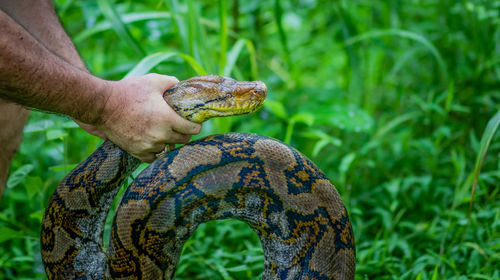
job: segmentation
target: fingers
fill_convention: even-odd
[[[157,156],[155,155],[158,153],[146,153],[146,154],[139,156],[133,155],[137,158],[143,162],[150,163],[152,163],[155,159],[156,161]]]
[[[136,157],[145,162],[151,163],[152,162],[156,159],[157,159],[159,154],[163,154],[163,153],[168,145],[174,145],[175,147],[175,144],[169,143],[156,143],[156,144],[151,147],[151,148],[139,155],[133,155]],[[175,143],[178,143],[183,144],[188,143],[191,137],[190,135],[185,135],[173,132],[171,136]]]
[[[199,133],[202,125],[187,120],[178,115],[165,101],[163,97],[164,92],[179,83],[175,77],[156,74],[149,74],[144,76],[130,77],[110,84],[111,92],[103,118],[102,124],[98,127],[109,139],[140,160],[150,163],[156,159],[155,155],[159,153],[169,144],[183,144],[188,142],[192,135]]]
[[[172,129],[176,132],[183,134],[190,135],[198,134],[201,130],[201,124],[192,122],[185,119],[176,113],[174,114],[177,115],[173,118],[176,119],[171,123]]]
[[[164,143],[167,144],[183,144],[188,143],[191,137],[191,135],[189,135],[178,133],[174,131],[172,131],[168,136],[169,139]]]

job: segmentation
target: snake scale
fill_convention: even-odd
[[[115,213],[108,250],[103,249],[102,235],[107,213],[120,186],[140,162],[110,141],[105,141],[99,148],[67,175],[54,192],[44,213],[41,234],[42,259],[49,279],[173,279],[183,245],[200,223],[216,219],[235,218],[245,221],[258,235],[264,250],[265,266],[262,279],[354,279],[355,253],[353,234],[346,209],[334,187],[325,175],[311,161],[294,149],[274,139],[253,134],[229,133],[211,136],[189,143],[162,156],[139,174],[126,191]],[[193,121],[201,122],[213,116],[248,113],[257,109],[262,103],[267,90],[262,82],[241,82],[216,76],[200,76],[181,82],[173,89],[166,92],[164,98],[179,114]]]

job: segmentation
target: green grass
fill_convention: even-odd
[[[73,38],[90,71],[103,78],[117,79],[150,71],[172,75],[182,79],[204,73],[228,75],[238,79],[260,79],[269,86],[268,100],[262,110],[254,115],[208,121],[199,137],[229,131],[253,132],[277,138],[297,148],[313,160],[336,185],[351,215],[357,246],[357,279],[500,279],[500,132],[500,0],[341,1],[299,0],[275,1],[198,1],[188,0],[110,1],[56,0],[56,4],[63,23]],[[0,205],[0,279],[45,279],[39,252],[39,234],[41,214],[54,188],[71,167],[89,155],[99,143],[97,139],[84,133],[65,117],[34,112],[25,131],[22,147],[13,163],[10,180]],[[202,225],[185,246],[177,274],[177,279],[260,279],[263,267],[263,255],[257,236],[243,223],[232,221],[220,221]]]

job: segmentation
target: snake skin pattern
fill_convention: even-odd
[[[140,162],[108,140],[70,173],[60,184],[51,198],[44,214],[41,236],[42,259],[49,279],[173,279],[183,245],[200,223],[216,219],[235,218],[245,221],[258,235],[264,250],[265,264],[263,279],[354,279],[355,253],[353,234],[347,212],[335,188],[326,177],[311,161],[294,149],[274,139],[253,134],[230,133],[208,137],[185,145],[159,158],[136,177],[122,198],[112,225],[110,243],[106,252],[103,248],[102,234],[109,207],[119,188]]]

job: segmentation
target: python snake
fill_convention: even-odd
[[[294,149],[274,139],[253,134],[229,133],[207,137],[185,145],[164,155],[139,174],[125,192],[116,211],[111,230],[110,243],[106,252],[103,247],[102,235],[107,213],[118,189],[140,162],[110,141],[106,141],[92,154],[67,175],[54,192],[44,213],[41,235],[42,259],[49,279],[173,279],[183,245],[200,223],[216,219],[235,218],[245,221],[258,235],[264,250],[265,266],[262,279],[354,279],[355,253],[353,234],[347,212],[335,188],[326,177],[311,161]],[[190,120],[200,122],[213,116],[247,113],[255,110],[262,104],[267,88],[260,82],[240,82],[216,76],[200,76],[179,83],[174,89],[167,91],[164,98],[179,114]]]

